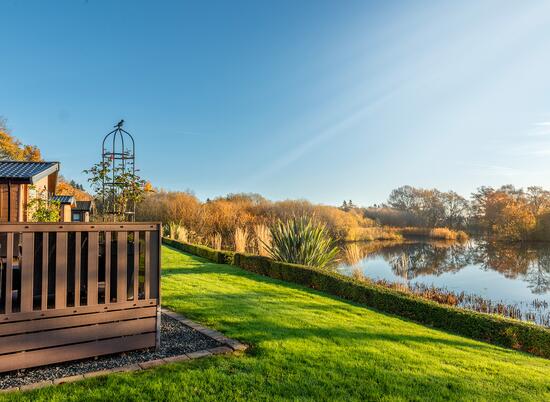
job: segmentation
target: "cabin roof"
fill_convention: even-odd
[[[7,183],[7,182],[23,184],[34,184],[41,179],[55,172],[59,171],[59,162],[35,162],[13,161],[0,160],[0,183]]]
[[[90,212],[92,208],[92,201],[76,201],[76,206],[72,209],[75,211],[85,211]]]
[[[75,203],[75,197],[70,195],[53,195],[50,200],[57,201],[61,204],[67,204],[74,205]]]

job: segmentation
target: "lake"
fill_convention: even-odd
[[[492,302],[513,306],[521,311],[523,318],[549,326],[550,319],[550,244],[496,244],[480,240],[471,240],[465,243],[432,241],[380,242],[359,243],[360,256],[353,261],[343,253],[337,271],[350,276],[355,269],[372,279],[400,283],[406,286],[425,285],[445,289],[458,294],[463,292],[469,295],[479,296]]]

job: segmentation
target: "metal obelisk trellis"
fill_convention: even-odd
[[[122,175],[129,174],[135,175],[135,143],[131,134],[122,128],[124,120],[122,120],[114,126],[115,129],[110,132],[104,137],[102,145],[102,158],[103,168],[108,168],[108,174],[103,177],[102,186],[103,184],[103,215],[105,220],[106,215],[112,215],[112,219],[116,221],[117,215],[124,215],[128,221],[135,221],[135,202],[132,201],[127,204],[125,210],[118,210],[117,200],[122,190],[123,183],[116,179]]]

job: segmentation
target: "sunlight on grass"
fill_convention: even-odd
[[[427,400],[506,400],[513,396],[517,400],[542,400],[550,398],[550,361],[437,331],[397,318],[389,316],[304,288],[255,275],[231,266],[216,264],[163,247],[163,304],[195,320],[202,322],[252,346],[250,351],[240,356],[223,356],[170,365],[140,373],[118,375],[11,396],[15,399],[102,399],[147,400],[156,399],[227,400]]]

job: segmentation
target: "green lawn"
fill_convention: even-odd
[[[209,400],[399,400],[550,400],[550,361],[452,335],[386,315],[307,289],[255,275],[231,266],[214,264],[164,247],[163,252],[163,305],[253,346],[242,356],[220,356],[165,366],[144,372],[114,375],[7,397],[32,400],[42,399],[65,400],[169,400],[188,399],[200,401]]]

